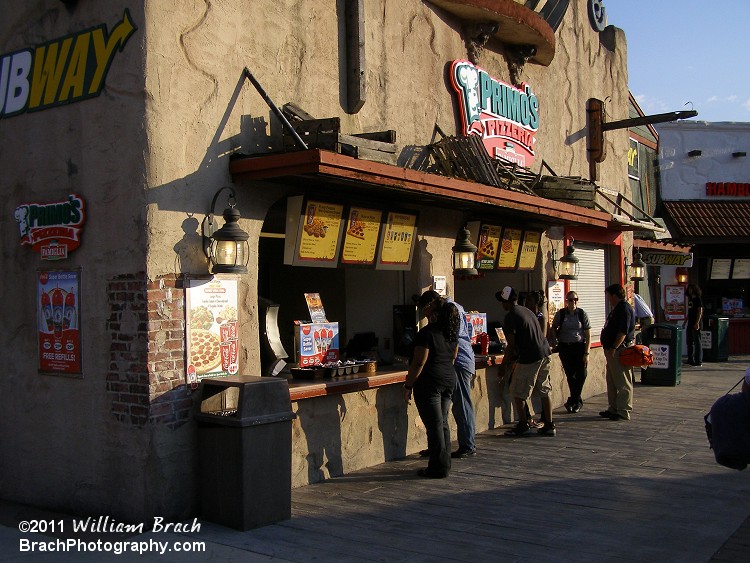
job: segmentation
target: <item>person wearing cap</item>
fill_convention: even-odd
[[[742,382],[741,393],[727,394],[716,400],[706,418],[706,427],[710,445],[713,450],[717,463],[733,469],[744,470],[750,463],[750,368],[747,368]]]
[[[549,369],[550,357],[550,349],[546,339],[543,335],[535,314],[527,308],[517,306],[518,295],[512,287],[508,286],[496,293],[496,298],[500,301],[506,314],[503,324],[503,329],[508,342],[502,365],[507,367],[515,361],[516,363],[511,384],[511,393],[519,420],[515,427],[504,433],[509,436],[526,436],[532,433],[524,405],[534,392],[541,396],[543,427],[536,432],[545,436],[556,436],[556,429],[552,418],[551,389]]]
[[[606,359],[606,377],[608,404],[608,409],[599,413],[601,417],[615,421],[622,420],[631,420],[634,372],[632,367],[622,365],[619,359],[620,353],[626,348],[633,345],[635,338],[635,312],[632,306],[625,300],[626,294],[624,288],[619,284],[612,284],[604,290],[611,309],[608,315],[600,336],[600,340]]]

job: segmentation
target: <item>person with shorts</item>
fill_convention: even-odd
[[[556,436],[556,429],[552,417],[550,373],[550,349],[546,339],[543,335],[535,314],[527,308],[517,305],[518,295],[512,287],[507,286],[495,294],[506,313],[503,325],[503,329],[508,343],[503,361],[504,366],[516,363],[510,390],[519,421],[515,427],[504,433],[509,436],[526,436],[532,433],[524,405],[534,393],[541,397],[543,427],[537,430],[538,434],[545,436]]]

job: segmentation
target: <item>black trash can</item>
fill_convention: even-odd
[[[205,379],[201,382],[199,407],[195,417],[198,424],[199,492],[199,514],[203,519],[244,531],[291,518],[291,421],[297,416],[292,412],[287,380],[254,376],[237,376],[228,378]]]
[[[718,315],[712,315],[708,317],[709,323],[709,330],[711,334],[711,347],[707,349],[703,350],[703,360],[711,362],[720,362],[727,361],[729,357],[729,343],[728,339],[729,321],[729,317],[722,317]]]
[[[683,329],[679,326],[666,323],[659,323],[646,327],[642,332],[643,344],[649,347],[654,356],[654,363],[650,366],[641,369],[641,384],[652,385],[675,386],[681,382],[682,350]]]

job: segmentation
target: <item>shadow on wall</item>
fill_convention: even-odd
[[[403,401],[399,402],[400,397],[396,397],[395,400],[388,400],[395,394],[387,392],[386,388],[381,387],[376,392],[376,407],[378,418],[378,428],[382,436],[384,459],[388,461],[402,458],[407,455],[406,447],[408,434],[408,414]]]
[[[346,405],[341,395],[335,395],[306,402],[306,409],[297,409],[298,418],[293,427],[299,425],[299,429],[304,435],[307,445],[307,454],[305,458],[309,483],[315,483],[344,473],[342,458],[342,421],[345,417],[347,412]],[[299,437],[293,436],[293,444]]]

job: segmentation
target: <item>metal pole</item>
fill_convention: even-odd
[[[284,115],[269,97],[263,88],[246,66],[243,71],[243,75],[249,79],[261,96],[271,109],[273,112],[292,136],[298,146],[304,150],[308,149],[307,144],[302,139]]]

